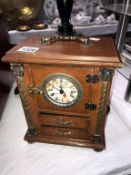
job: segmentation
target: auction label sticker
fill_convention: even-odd
[[[35,47],[23,46],[25,47],[22,47],[16,51],[31,53],[33,53],[39,50],[39,48]]]

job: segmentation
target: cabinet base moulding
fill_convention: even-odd
[[[69,139],[69,137],[67,141],[67,138],[63,138],[55,137],[55,138],[51,136],[35,135],[36,136],[32,135],[34,136],[28,134],[28,132],[27,132],[24,138],[24,140],[25,140],[29,143],[40,142],[54,144],[66,145],[71,146],[83,147],[88,148],[92,148],[96,151],[101,151],[105,149],[105,137],[103,136],[102,142],[98,144],[94,143],[89,140],[75,139]]]

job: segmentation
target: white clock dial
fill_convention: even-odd
[[[54,104],[58,106],[69,106],[77,102],[80,98],[82,90],[80,85],[76,80],[69,76],[64,74],[51,74],[50,76],[46,77],[46,78],[43,82],[42,87],[44,94],[47,99],[48,100]]]

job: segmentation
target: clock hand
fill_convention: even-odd
[[[61,89],[58,88],[53,85],[53,86],[56,90],[60,91]]]
[[[61,84],[60,83],[60,88],[62,91],[63,88]]]

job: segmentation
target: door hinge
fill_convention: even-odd
[[[31,96],[36,95],[41,95],[43,93],[42,90],[39,89],[39,87],[35,87],[31,86],[29,88],[29,93]]]
[[[95,111],[97,107],[97,105],[93,103],[86,103],[85,105],[85,109],[88,110]]]
[[[86,82],[89,83],[98,83],[100,79],[100,76],[98,75],[92,75],[90,74],[86,76]]]

